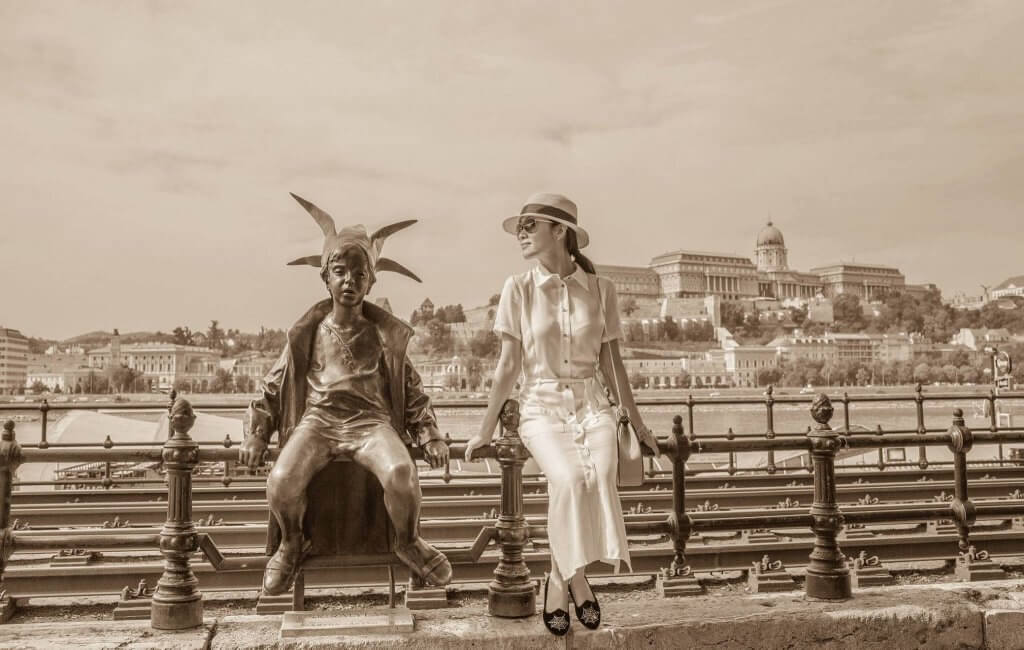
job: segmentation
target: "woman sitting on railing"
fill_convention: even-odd
[[[520,437],[548,480],[548,529],[552,566],[545,587],[543,618],[547,629],[558,636],[569,629],[568,600],[573,597],[577,617],[591,630],[600,624],[600,609],[584,573],[587,564],[600,560],[617,566],[629,562],[626,534],[617,488],[617,458],[616,423],[608,392],[599,380],[599,366],[618,402],[625,406],[643,443],[657,452],[655,437],[643,424],[628,385],[617,345],[621,332],[614,284],[596,276],[594,266],[579,250],[587,245],[589,236],[577,223],[576,205],[561,195],[541,194],[532,196],[520,214],[504,221],[504,230],[516,235],[525,259],[537,259],[539,265],[530,271],[508,278],[501,293],[494,328],[503,338],[487,410],[479,433],[467,443],[466,459],[493,439],[501,408],[522,370]]]

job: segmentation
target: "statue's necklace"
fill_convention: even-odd
[[[350,344],[342,335],[341,331],[334,326],[325,322],[325,326],[332,335],[342,346],[342,360],[346,367],[350,368],[354,368],[355,364],[355,359]],[[355,330],[352,336],[353,341],[359,335],[359,331]]]

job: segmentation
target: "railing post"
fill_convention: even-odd
[[[44,449],[48,448],[49,444],[47,439],[48,417],[48,412],[50,408],[47,400],[44,398],[39,408],[41,415],[41,425],[39,448]]]
[[[766,430],[765,437],[770,440],[775,438],[774,423],[774,415],[773,406],[775,401],[773,395],[774,390],[772,385],[769,385],[766,392],[765,404],[766,406]],[[769,449],[767,453],[767,461],[766,470],[768,474],[774,474],[777,470],[775,462],[775,455],[773,449]]]
[[[917,422],[917,433],[922,436],[927,434],[924,417],[924,398],[922,390],[922,385],[918,383],[915,389],[915,402]],[[928,468],[927,446],[923,444],[919,446],[919,456],[918,465],[920,469],[924,470]]]
[[[172,391],[169,418],[172,435],[164,444],[162,459],[167,476],[168,492],[167,518],[160,535],[160,550],[164,557],[164,571],[158,582],[152,599],[151,626],[156,629],[175,630],[197,627],[203,623],[202,595],[198,589],[198,581],[190,566],[189,556],[198,549],[198,538],[192,520],[192,473],[198,462],[198,445],[188,434],[196,419],[190,403],[184,399],[176,399],[176,393]]]
[[[690,441],[684,436],[681,416],[677,415],[673,418],[672,436],[674,445],[672,463],[673,491],[673,508],[670,518],[670,530],[673,542],[673,558],[669,567],[661,569],[656,586],[658,592],[663,596],[693,595],[703,593],[703,588],[692,574],[692,570],[686,563],[685,553],[686,545],[692,531],[692,522],[685,510],[685,475],[686,463],[691,453]]]
[[[843,525],[843,517],[837,505],[834,462],[836,452],[842,443],[842,438],[830,427],[829,422],[834,412],[831,402],[825,393],[819,393],[812,403],[811,414],[817,425],[807,436],[809,440],[814,471],[814,500],[810,510],[815,541],[806,572],[806,595],[816,598],[835,600],[849,598],[851,594],[851,582],[845,559],[838,546],[837,536]]]
[[[958,554],[955,573],[961,580],[970,581],[1002,579],[1007,577],[1004,571],[993,562],[986,551],[977,549],[969,543],[970,528],[976,522],[976,507],[970,500],[968,491],[967,456],[973,445],[973,433],[965,424],[962,408],[955,408],[953,412],[953,422],[948,432],[950,437],[948,447],[954,455],[954,498],[950,508],[958,532]]]
[[[524,515],[523,500],[522,469],[529,455],[519,436],[519,414],[517,401],[509,399],[504,404],[501,411],[502,436],[495,444],[497,459],[501,467],[501,508],[496,526],[498,542],[501,548],[501,555],[494,572],[494,579],[488,586],[488,608],[491,615],[509,618],[519,618],[534,615],[536,607],[534,586],[530,579],[530,571],[523,558],[523,550],[528,540],[528,529]]]
[[[953,412],[953,423],[949,430],[950,439],[948,446],[954,456],[954,499],[951,509],[958,532],[958,550],[962,553],[967,552],[969,548],[969,532],[976,519],[976,509],[973,503],[969,500],[968,491],[967,462],[966,455],[973,445],[973,434],[970,429],[966,427],[962,409],[956,408]]]
[[[9,420],[4,423],[2,436],[0,436],[0,582],[8,561],[14,549],[14,536],[11,521],[11,497],[14,472],[21,463],[21,450],[15,438],[15,423]]]

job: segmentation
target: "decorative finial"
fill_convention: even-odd
[[[810,408],[812,418],[820,425],[828,425],[834,413],[834,410],[830,400],[825,393],[817,393]]]
[[[175,400],[169,414],[170,427],[173,432],[180,433],[184,435],[188,434],[195,422],[196,416],[190,402],[183,398]]]

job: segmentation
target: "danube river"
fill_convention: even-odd
[[[694,408],[694,433],[698,436],[723,436],[730,428],[737,434],[764,434],[768,430],[764,404],[700,404]],[[884,430],[915,430],[917,426],[916,409],[912,402],[850,403],[850,424],[855,430],[874,429],[880,424]],[[225,434],[238,441],[240,437],[244,396],[205,395],[192,398],[201,419],[207,419],[211,427],[222,431],[217,439],[222,441]],[[435,398],[435,411],[442,431],[450,434],[454,440],[465,440],[476,432],[486,403],[483,400],[461,400],[455,407],[448,400]],[[947,429],[951,425],[953,408],[959,407],[964,410],[969,427],[987,428],[989,421],[985,416],[984,401],[976,395],[964,395],[962,399],[924,403],[925,426],[930,429]],[[774,430],[778,434],[804,433],[814,423],[809,414],[810,395],[799,396],[807,401],[799,404],[774,403]],[[646,424],[660,436],[669,436],[674,415],[682,415],[687,425],[687,407],[683,404],[644,404],[641,407]],[[27,409],[13,412],[7,411],[0,418],[14,418],[19,441],[30,444],[39,440],[39,412],[26,404]],[[86,403],[81,405],[101,415],[160,423],[164,412],[157,401],[152,411],[118,411],[117,405]],[[1013,424],[1024,425],[1024,400],[1000,400],[1000,411],[1013,415]],[[49,440],[54,443],[65,428],[59,422],[75,411],[54,410],[50,412]],[[238,404],[237,410],[217,410],[215,417],[203,418],[203,403],[224,403],[228,397],[232,403]],[[835,429],[843,426],[843,405],[834,400],[835,414],[831,423]],[[639,397],[661,399],[668,396],[656,391]],[[724,390],[719,399],[737,398],[739,394]],[[742,396],[746,399],[765,399],[748,393]],[[109,431],[116,443],[118,426]],[[214,435],[209,428],[196,426],[204,430],[201,433]],[[97,421],[97,429],[103,429],[101,421]],[[94,442],[102,442],[106,433]],[[999,423],[1006,427],[1005,419]]]

